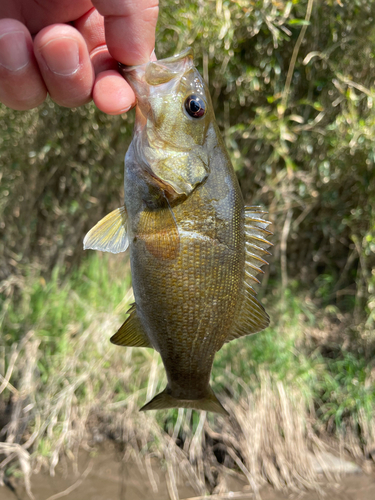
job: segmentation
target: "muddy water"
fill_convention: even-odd
[[[170,496],[165,478],[165,472],[155,464],[151,465],[154,482],[151,483],[146,470],[134,463],[124,462],[122,458],[113,445],[108,445],[94,456],[85,453],[81,455],[78,466],[80,472],[84,477],[77,475],[72,471],[72,467],[60,463],[56,471],[56,475],[52,477],[45,473],[34,475],[32,479],[32,491],[36,500],[55,500],[62,498],[69,500],[169,500]],[[357,474],[343,477],[338,483],[325,483],[323,488],[329,500],[375,500],[375,476]],[[246,481],[231,477],[227,479],[232,492],[226,496],[213,496],[211,500],[228,499],[249,500],[254,498]],[[0,488],[0,500],[29,500],[27,494],[21,483],[13,483],[13,490],[8,487]],[[298,495],[288,496],[267,487],[260,491],[262,500],[288,500],[302,498]],[[179,495],[181,500],[201,499],[189,485],[179,484]],[[302,496],[303,500],[322,500],[322,496],[314,492],[309,492]]]

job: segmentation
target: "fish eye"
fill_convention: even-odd
[[[205,113],[206,109],[206,107],[205,103],[202,98],[194,94],[191,94],[191,95],[187,97],[184,104],[186,112],[192,117],[194,118],[198,118],[202,117]]]

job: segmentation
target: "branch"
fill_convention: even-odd
[[[304,38],[308,25],[304,24],[302,27],[295,46],[293,51],[288,71],[281,104],[283,109],[282,113],[284,113],[287,106],[287,103],[290,92],[290,88],[294,70],[295,65],[300,47]],[[314,0],[309,0],[308,3],[305,17],[305,21],[308,23],[311,17],[312,9]]]

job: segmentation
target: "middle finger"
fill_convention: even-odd
[[[135,104],[135,96],[133,91],[123,77],[119,74],[117,61],[110,55],[106,44],[104,26],[104,17],[100,15],[96,9],[93,9],[74,22],[75,28],[81,33],[86,42],[95,71],[96,77],[93,92],[93,99],[97,107],[104,112],[112,115],[123,113]]]

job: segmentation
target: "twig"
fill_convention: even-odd
[[[230,492],[222,494],[216,495],[212,495],[208,497],[207,496],[191,497],[183,499],[181,500],[208,500],[206,499],[215,500],[224,500],[229,499],[233,500],[242,499],[249,499],[251,495],[253,497],[253,493],[234,492],[230,491]]]
[[[228,447],[227,449],[228,453],[246,477],[253,491],[255,498],[260,499],[259,490],[251,474],[240,459],[239,458],[235,452],[235,451]]]
[[[2,381],[2,385],[0,389],[0,394],[6,388],[8,388],[13,394],[18,395],[19,393],[19,391],[4,377],[0,373],[0,381]]]
[[[284,291],[287,286],[288,282],[287,265],[287,258],[286,254],[287,246],[287,240],[290,230],[291,222],[293,214],[293,209],[289,208],[286,216],[282,232],[280,246],[281,260],[282,287]]]
[[[368,89],[362,85],[351,80],[337,73],[337,78],[347,85],[351,87],[355,88],[361,92],[373,98],[375,97],[375,93]]]
[[[295,64],[297,59],[299,50],[305,35],[308,25],[304,24],[301,30],[294,48],[289,66],[282,98],[282,107],[285,112],[290,91],[291,83],[294,71]],[[308,23],[310,19],[314,0],[309,0],[308,2],[305,19],[306,23]]]
[[[367,268],[366,263],[361,246],[359,240],[357,236],[353,235],[352,239],[355,245],[356,250],[358,254],[359,260],[359,267],[362,271],[360,276],[362,283],[358,283],[357,285],[356,302],[354,312],[354,316],[358,324],[362,313],[363,300],[365,294],[364,289],[369,281],[369,274]]]
[[[91,472],[93,465],[93,460],[91,460],[88,466],[79,479],[69,487],[61,492],[58,493],[51,496],[46,499],[49,500],[56,500],[65,496],[69,495],[69,494],[80,486],[89,474]]]
[[[30,476],[31,476],[30,455],[24,447],[17,443],[6,443],[0,443],[0,454],[8,455],[0,464],[0,474],[8,463],[10,463],[14,458],[18,458],[24,477],[25,487],[27,494],[31,500],[36,500],[31,491]]]
[[[15,394],[18,394],[18,392],[9,382],[12,375],[15,364],[20,353],[20,349],[17,350],[14,343],[14,350],[12,354],[10,359],[8,368],[5,377],[1,376],[2,380],[2,383],[0,387],[0,394],[3,392],[6,387],[9,387],[12,392],[14,391],[10,388],[13,388],[15,392],[16,390]]]
[[[298,227],[311,211],[315,208],[317,203],[315,202],[316,203],[313,202],[312,204],[308,205],[307,206],[294,222],[293,224],[293,228],[295,231]]]

